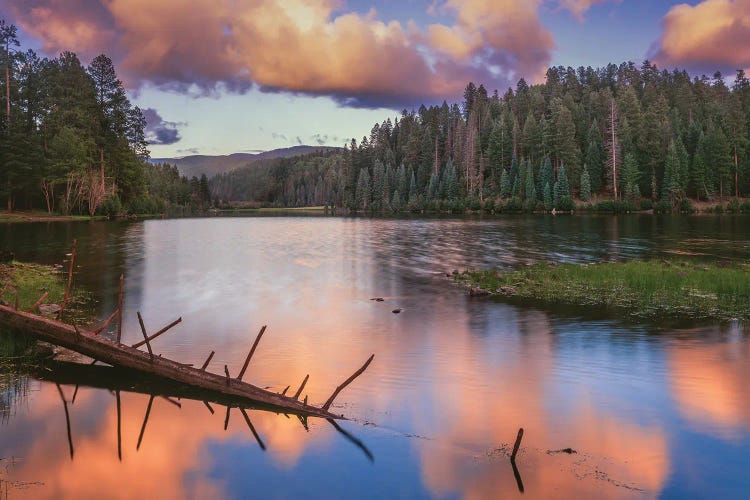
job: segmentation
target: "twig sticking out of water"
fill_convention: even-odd
[[[523,438],[524,430],[523,428],[520,428],[518,432],[517,436],[512,453],[510,459],[513,463],[515,460],[518,450],[519,450],[522,438]]]

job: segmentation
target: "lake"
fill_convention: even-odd
[[[0,379],[0,494],[13,498],[296,498],[300,497],[445,498],[561,498],[744,497],[750,489],[750,327],[739,324],[668,325],[622,322],[602,311],[544,309],[467,296],[445,273],[468,268],[509,268],[537,261],[578,262],[676,256],[715,260],[750,260],[750,217],[632,215],[628,216],[507,216],[499,218],[380,219],[296,216],[229,217],[121,222],[0,224],[0,247],[13,250],[19,260],[61,264],[74,238],[79,243],[75,284],[94,294],[96,314],[102,321],[116,308],[119,276],[125,274],[125,343],[142,339],[136,315],[139,310],[151,332],[181,316],[184,322],[154,342],[156,352],[185,363],[201,364],[215,350],[209,370],[238,372],[261,325],[269,325],[244,379],[279,392],[311,375],[304,392],[318,405],[372,353],[376,357],[367,371],[340,394],[332,410],[349,418],[336,428],[326,421],[248,410],[255,437],[241,413],[234,408],[225,429],[226,408],[190,400],[153,399],[147,426],[143,426],[149,395],[125,391],[120,394],[120,451],[118,456],[118,398],[106,389],[46,382],[39,371],[5,367]],[[506,457],[520,427],[525,431],[515,471]]]

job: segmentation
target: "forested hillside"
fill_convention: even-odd
[[[575,200],[613,200],[636,208],[660,201],[661,205],[676,206],[688,200],[726,201],[730,197],[747,196],[750,191],[749,125],[750,115],[750,82],[740,70],[729,87],[721,74],[691,79],[687,72],[659,70],[647,60],[639,69],[632,62],[597,69],[553,67],[548,70],[545,84],[530,86],[523,80],[501,95],[470,83],[466,88],[462,105],[421,106],[418,111],[405,111],[393,122],[389,119],[373,127],[370,136],[350,143],[344,153],[305,166],[303,162],[274,169],[272,174],[222,176],[214,180],[214,195],[231,199],[241,196],[289,205],[330,203],[372,212],[493,206],[531,209],[572,209]]]
[[[248,165],[257,161],[278,158],[288,158],[319,153],[324,153],[335,150],[341,149],[336,147],[299,145],[286,148],[281,148],[255,153],[235,153],[227,155],[191,155],[179,158],[155,158],[149,161],[153,163],[165,163],[176,166],[181,175],[188,177],[205,175],[209,177],[228,172]]]

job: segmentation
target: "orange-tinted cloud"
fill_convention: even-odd
[[[423,30],[412,22],[386,21],[373,9],[366,14],[341,11],[343,3],[337,0],[252,0],[238,3],[231,0],[197,0],[188,6],[180,0],[11,0],[8,5],[14,19],[26,32],[40,40],[45,52],[76,51],[85,61],[104,51],[115,60],[126,84],[135,89],[145,82],[174,88],[210,91],[219,85],[239,92],[255,85],[268,90],[332,96],[347,104],[363,106],[400,106],[458,96],[468,80],[482,81],[492,88],[510,85],[521,76],[534,80],[542,76],[555,46],[551,33],[539,22],[538,10],[543,0],[526,2],[481,0],[449,1],[427,7],[451,14],[456,19],[452,25],[434,24]],[[579,16],[597,0],[555,0],[562,7]]]
[[[456,20],[451,28],[441,24],[432,24],[428,28],[430,46],[442,53],[462,62],[478,61],[501,75],[510,68],[518,75],[534,80],[540,78],[549,63],[551,51],[556,47],[551,33],[543,27],[537,13],[540,1],[518,2],[511,0],[448,0],[441,9],[454,13]]]
[[[559,0],[560,7],[568,10],[580,21],[582,21],[584,13],[588,11],[593,5],[604,3],[609,0]],[[619,2],[622,0],[614,0]]]
[[[750,68],[750,0],[704,0],[694,6],[683,4],[672,7],[664,18],[664,30],[654,59],[661,65],[678,65],[701,70]]]
[[[672,384],[674,397],[682,414],[691,422],[701,427],[711,426],[714,431],[726,437],[734,436],[750,427],[750,393],[746,382],[750,376],[750,355],[744,347],[737,343],[726,343],[701,345],[697,343],[686,348],[675,348],[670,350],[669,355],[670,379]]]

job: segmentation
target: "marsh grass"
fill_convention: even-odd
[[[750,266],[746,264],[727,264],[651,260],[647,261],[611,262],[585,265],[577,264],[550,265],[538,264],[504,274],[493,271],[469,271],[456,275],[456,280],[469,287],[484,290],[494,295],[526,299],[544,303],[611,308],[630,316],[642,318],[685,318],[727,321],[735,319],[750,320]]]
[[[1,299],[10,304],[14,304],[16,292],[18,296],[19,308],[24,309],[31,307],[44,292],[50,293],[45,302],[59,304],[63,301],[65,286],[63,273],[53,267],[36,264],[20,263],[15,261],[7,264],[0,264],[0,289],[9,283],[10,285]]]

